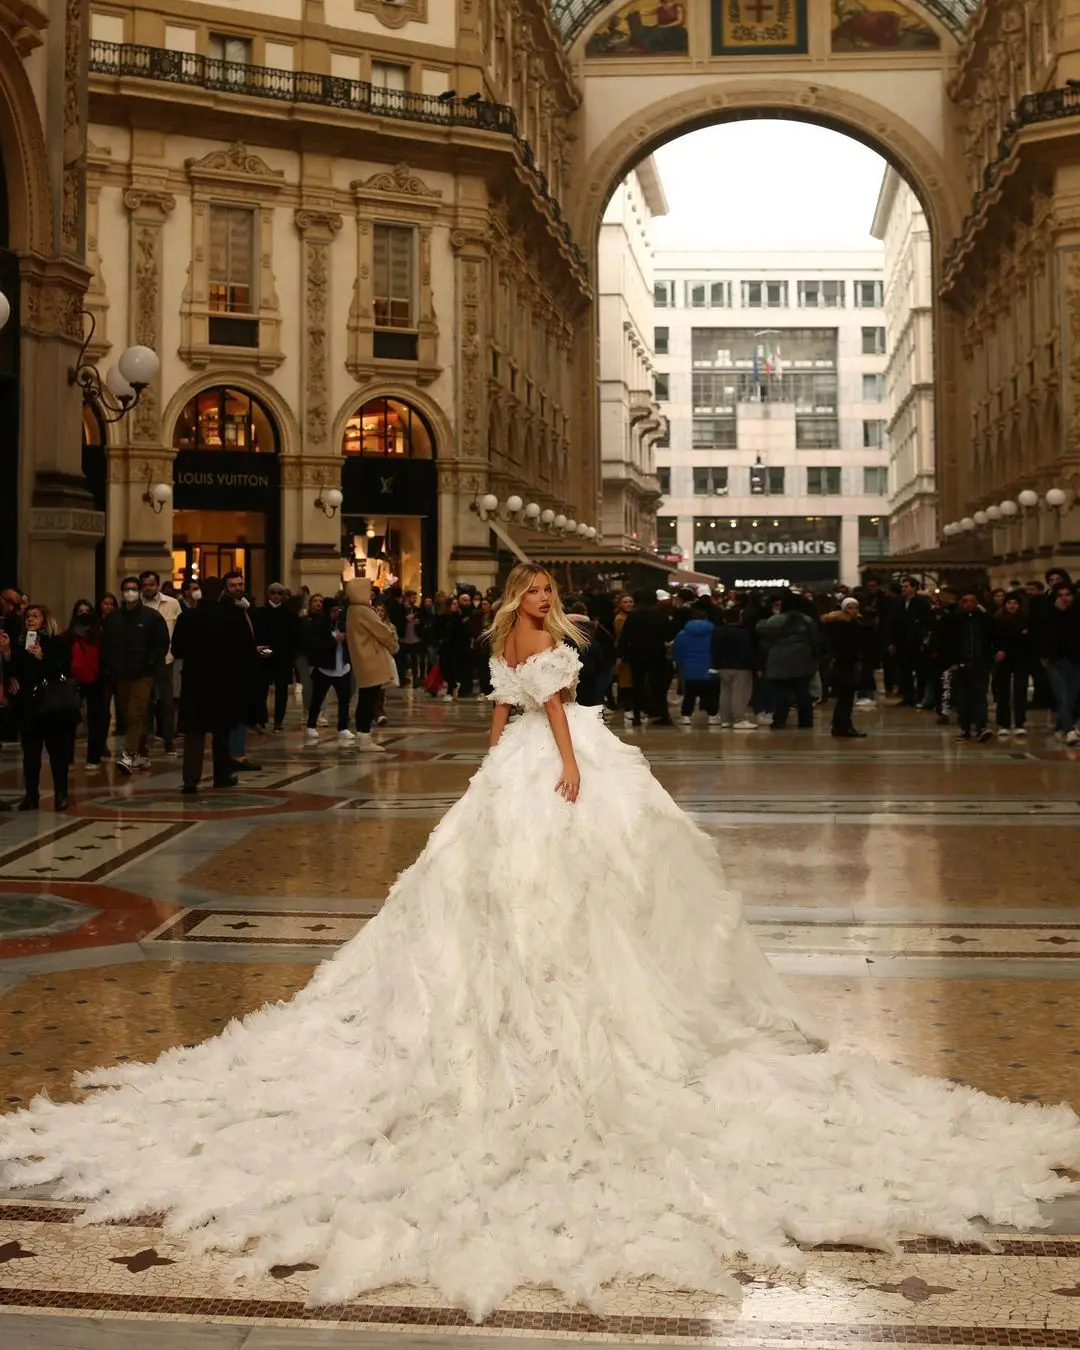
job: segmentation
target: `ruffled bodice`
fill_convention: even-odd
[[[535,654],[512,668],[500,657],[493,658],[490,664],[490,675],[493,692],[489,697],[494,702],[520,707],[527,712],[542,711],[547,700],[560,691],[569,690],[572,699],[575,694],[581,667],[580,657],[574,648],[566,644],[561,644],[549,650]]]

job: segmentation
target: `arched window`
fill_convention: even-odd
[[[272,416],[260,401],[243,390],[224,386],[216,386],[201,391],[185,406],[175,425],[173,443],[176,451],[223,451],[274,454],[278,452],[278,433]]]
[[[344,455],[359,455],[392,459],[432,460],[434,456],[434,440],[429,426],[420,412],[405,402],[390,398],[379,398],[367,402],[346,424],[342,446]]]

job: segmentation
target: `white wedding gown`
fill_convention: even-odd
[[[101,1087],[82,1104],[35,1103],[0,1120],[0,1173],[9,1186],[55,1181],[57,1198],[90,1200],[86,1222],[164,1212],[168,1232],[243,1256],[243,1270],[314,1262],[313,1302],[338,1302],[395,1282],[427,1282],[480,1318],[519,1283],[548,1284],[597,1308],[604,1281],[649,1273],[682,1287],[738,1293],[723,1264],[738,1251],[765,1265],[797,1261],[794,1243],[852,1243],[889,1249],[903,1236],[977,1237],[976,1215],[993,1225],[1040,1226],[1038,1202],[1079,1189],[1055,1170],[1080,1164],[1080,1119],[1066,1106],[1017,1105],[849,1053],[827,1050],[757,946],[723,877],[714,846],[653,779],[643,755],[605,730],[598,710],[566,706],[582,781],[575,806],[555,793],[560,761],[543,707],[546,697],[576,684],[579,657],[565,645],[514,668],[493,662],[494,698],[523,708],[372,921],[289,1003],[264,1007],[198,1047],[171,1050],[151,1065],[122,1065],[81,1075],[81,1085]],[[762,866],[768,866],[769,826],[762,826]]]

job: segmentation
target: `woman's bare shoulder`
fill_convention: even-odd
[[[554,648],[556,644],[553,638],[544,630],[521,631],[516,628],[508,637],[502,655],[507,664],[513,667],[534,656]]]

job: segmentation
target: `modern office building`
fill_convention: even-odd
[[[661,555],[718,578],[724,585],[825,585],[858,580],[861,568],[888,554],[888,464],[883,256],[880,248],[838,252],[661,252],[656,257],[654,301],[655,398],[670,420],[669,442],[656,452],[662,497],[656,545]]]

